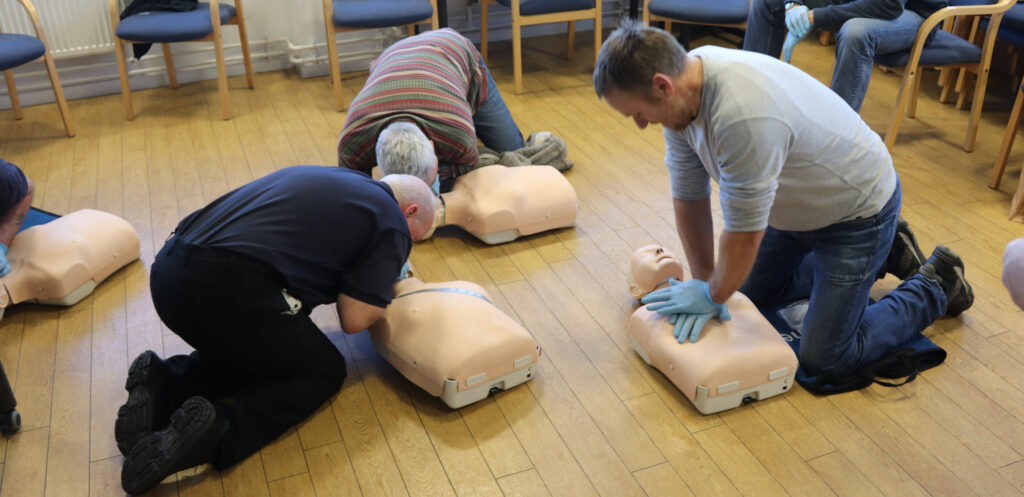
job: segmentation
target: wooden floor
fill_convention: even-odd
[[[407,382],[373,352],[366,334],[343,336],[333,309],[317,309],[317,320],[349,360],[349,377],[340,393],[311,418],[235,468],[221,474],[206,467],[177,474],[151,493],[159,496],[318,497],[367,495],[745,496],[999,496],[1024,494],[1024,313],[1014,307],[1000,281],[1002,249],[1009,240],[1024,235],[1024,225],[1006,221],[1009,201],[1024,161],[1024,146],[1013,154],[1003,188],[996,192],[984,186],[1006,124],[1012,89],[993,83],[975,153],[960,150],[968,113],[938,103],[934,72],[924,82],[917,118],[905,121],[894,154],[905,192],[903,211],[927,252],[939,242],[961,253],[978,299],[960,319],[939,321],[925,333],[950,353],[946,362],[903,388],[876,388],[822,399],[797,388],[787,394],[713,416],[701,416],[666,379],[635,356],[627,340],[626,323],[636,305],[625,286],[629,255],[640,245],[658,242],[682,254],[674,226],[660,129],[642,131],[594,97],[589,33],[580,35],[574,62],[561,59],[563,37],[526,41],[525,95],[512,93],[509,43],[492,48],[492,65],[507,104],[524,132],[550,130],[567,141],[575,168],[566,175],[578,192],[581,208],[576,227],[489,247],[456,230],[445,230],[414,248],[412,259],[425,281],[470,280],[485,286],[496,305],[527,327],[544,349],[534,381],[455,412]],[[189,349],[158,321],[148,291],[148,265],[177,220],[228,190],[281,167],[297,164],[335,164],[335,143],[345,115],[334,111],[327,78],[302,80],[290,72],[257,74],[257,89],[248,91],[239,77],[230,80],[233,121],[220,120],[215,81],[135,93],[137,120],[123,121],[118,95],[70,102],[80,135],[66,139],[54,105],[27,108],[22,122],[0,111],[0,156],[20,165],[37,183],[36,206],[59,214],[92,207],[123,216],[135,226],[142,240],[142,259],[114,275],[85,300],[69,309],[23,305],[8,310],[0,325],[0,358],[14,387],[25,424],[18,434],[0,439],[0,497],[123,495],[118,479],[122,462],[112,435],[129,361],[147,348],[169,356]],[[875,131],[885,130],[899,77],[875,72],[862,114]],[[808,41],[796,48],[795,63],[827,83],[830,77],[833,50]],[[365,72],[345,75],[346,99],[364,82]],[[895,285],[885,279],[879,292]]]

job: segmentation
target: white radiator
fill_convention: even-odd
[[[56,58],[69,55],[79,55],[97,52],[109,52],[113,46],[107,0],[31,0],[38,12],[51,51]],[[3,32],[35,35],[34,27],[26,11],[19,0],[0,0],[0,28]]]

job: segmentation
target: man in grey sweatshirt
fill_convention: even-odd
[[[774,58],[750,52],[706,46],[687,53],[667,32],[628,21],[611,34],[602,47],[594,75],[595,92],[611,106],[643,128],[652,123],[662,123],[677,227],[693,279],[656,292],[643,300],[675,323],[678,338],[695,340],[708,318],[729,318],[724,302],[738,289],[760,306],[809,298],[799,355],[803,380],[853,374],[916,335],[942,315],[958,315],[973,304],[973,292],[963,276],[963,263],[954,252],[940,245],[926,262],[905,222],[900,221],[901,191],[898,177],[883,142],[843,100],[811,76]],[[716,262],[710,201],[712,178],[718,185],[724,223]],[[904,280],[900,286],[874,304],[868,294],[878,275],[888,271]]]

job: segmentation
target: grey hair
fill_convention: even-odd
[[[432,179],[430,174],[437,160],[434,150],[430,142],[420,128],[412,122],[399,120],[391,123],[379,134],[375,148],[377,163],[384,175],[393,174],[406,174],[414,176],[429,184]]]
[[[380,179],[390,187],[400,207],[404,209],[406,205],[416,204],[419,208],[414,218],[424,226],[428,227],[432,225],[435,217],[437,200],[430,188],[425,182],[415,176],[404,174],[390,174]]]
[[[613,91],[646,96],[650,92],[653,76],[658,73],[674,76],[683,73],[686,50],[668,33],[660,29],[643,25],[640,21],[626,19],[620,23],[619,27],[610,34],[600,49],[593,76],[594,88],[599,98]]]

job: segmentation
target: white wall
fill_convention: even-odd
[[[53,51],[57,57],[56,64],[66,96],[73,99],[120,92],[108,12],[108,0],[35,0]],[[257,72],[294,68],[304,77],[322,76],[328,73],[322,4],[321,0],[243,0],[253,63]],[[343,72],[362,70],[385,48],[405,35],[404,27],[343,33],[338,36],[339,56]],[[179,83],[217,78],[212,43],[177,43],[172,46]],[[25,106],[51,102],[54,98],[41,60],[14,69],[19,96]],[[168,81],[160,48],[156,47],[142,60],[129,63],[131,87],[135,90],[166,85]],[[449,25],[475,41],[479,41],[479,3],[467,8],[467,0],[448,0]],[[236,28],[229,26],[223,31],[229,75],[243,74],[241,52]],[[509,40],[511,19],[507,9],[493,3],[490,7],[490,36],[492,40]],[[31,32],[26,16],[18,9],[6,5],[0,11],[0,27],[6,32]],[[604,26],[613,26],[628,7],[628,0],[603,0]],[[565,23],[527,27],[525,37],[564,32]],[[6,86],[1,86],[0,109],[10,108]],[[577,22],[577,31],[592,30],[591,22]],[[67,15],[70,8],[62,5],[74,5],[74,16]],[[17,4],[12,0],[0,0],[4,3]]]

